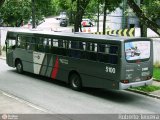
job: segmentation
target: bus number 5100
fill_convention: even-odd
[[[104,70],[108,73],[110,73],[115,74],[116,72],[115,68],[106,66],[106,70]]]

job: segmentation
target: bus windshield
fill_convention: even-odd
[[[150,48],[151,50],[150,45],[150,41],[132,41],[130,42],[126,42],[125,45],[125,51],[126,59],[127,61],[140,60],[146,59],[150,58]]]

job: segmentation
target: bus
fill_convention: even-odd
[[[18,73],[22,73],[24,71],[52,78],[54,80],[60,80],[65,82],[69,84],[72,89],[77,90],[81,90],[82,87],[86,87],[101,88],[108,89],[121,90],[129,88],[148,85],[152,84],[153,68],[153,44],[151,39],[147,38],[136,38],[122,37],[102,35],[86,34],[74,33],[68,33],[48,31],[28,31],[19,30],[15,31],[8,31],[6,39],[6,60],[7,64],[11,67],[15,67]]]

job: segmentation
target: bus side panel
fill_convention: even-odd
[[[119,67],[120,66],[111,64],[107,64],[100,62],[93,61],[87,60],[85,60],[73,58],[69,58],[69,67],[74,68],[74,70],[78,72],[82,80],[82,82],[83,86],[90,87],[102,88],[106,88],[117,89],[118,87],[117,81],[118,81],[120,76],[119,75]]]
[[[15,54],[14,58],[16,61],[17,58],[20,59],[23,65],[23,70],[29,72],[34,73],[33,66],[33,52],[31,51],[25,50],[27,49],[16,48],[14,52],[15,52],[14,56]]]
[[[68,58],[61,56],[56,55],[47,53],[47,54],[44,55],[43,60],[40,67],[39,72],[40,75],[49,77],[53,79],[53,80],[56,79],[67,82],[68,80],[68,73],[69,69],[68,64]]]
[[[75,70],[75,66],[73,66],[73,64],[71,60],[72,59],[66,56],[56,56],[56,60],[58,61],[58,69],[56,77],[56,79],[63,81],[68,82],[69,72],[72,72],[70,71]],[[54,77],[54,73],[56,69],[57,65],[56,66],[56,61],[53,68],[51,75],[53,79]]]
[[[97,88],[112,89],[118,89],[118,85],[117,81],[112,81],[107,79],[99,78],[93,76],[89,76],[87,75],[81,74],[82,82],[84,87],[90,87]]]

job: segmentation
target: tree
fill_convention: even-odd
[[[158,0],[141,0],[143,1],[142,8],[141,8],[143,12],[146,16],[148,18],[153,21],[157,21],[155,20],[160,19],[160,1]]]
[[[85,10],[90,1],[91,0],[72,0],[72,4],[74,2],[76,2],[76,6],[77,8],[76,12],[75,21],[74,28],[75,32],[79,32],[79,27],[81,30],[81,24],[82,18],[85,12]]]
[[[159,35],[160,35],[160,26],[157,25],[156,22],[153,22],[152,19],[147,18],[147,17],[140,8],[134,1],[135,0],[127,0],[127,4],[129,5],[132,10],[133,8],[133,11],[137,16],[140,20],[140,22],[144,24],[151,29],[156,33]]]
[[[35,14],[35,21],[38,25],[38,21],[40,21],[44,15],[45,16],[53,15],[55,12],[53,0],[34,0],[35,5],[34,6],[33,11],[32,11],[33,3],[32,5],[33,0],[5,0],[4,4],[3,5],[0,10],[1,15],[4,21],[4,23],[10,26],[19,26],[19,25],[22,20],[26,23],[31,19],[33,18],[34,19],[33,15],[32,17],[32,12],[34,12]],[[34,22],[34,20],[31,21]]]
[[[0,8],[2,6],[5,1],[6,0],[0,0]]]
[[[28,0],[5,0],[5,2],[2,7],[1,6],[0,12],[5,24],[12,26],[16,26],[20,24],[23,20],[28,19],[29,19],[29,18],[31,15],[30,5],[30,1]]]

